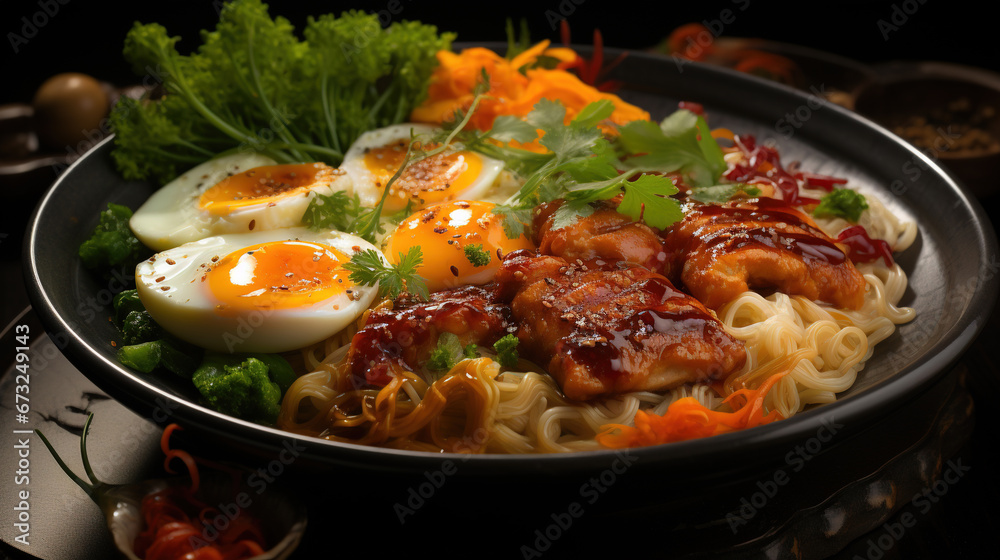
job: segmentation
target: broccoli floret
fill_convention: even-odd
[[[154,321],[147,311],[144,310],[140,311],[130,311],[123,320],[120,326],[122,334],[122,340],[124,344],[131,345],[156,340],[162,337],[162,331],[158,324]]]
[[[500,365],[507,368],[512,368],[517,365],[519,358],[519,354],[517,350],[519,340],[514,334],[508,334],[493,344],[494,348],[497,353],[497,360]]]
[[[115,322],[120,326],[128,314],[133,311],[146,311],[139,297],[137,289],[131,289],[122,291],[116,295],[113,301],[113,306],[115,310]]]
[[[152,372],[160,363],[162,352],[161,344],[159,340],[156,340],[125,346],[118,350],[117,355],[119,362],[128,367],[144,373]]]
[[[291,367],[284,359],[276,355],[231,355],[207,354],[201,364],[192,375],[192,381],[201,394],[208,406],[222,413],[260,423],[272,424],[277,420],[283,393],[294,379]]]
[[[126,345],[119,349],[118,354],[119,361],[124,365],[145,373],[151,372],[159,367],[183,377],[189,377],[200,362],[202,350],[185,342],[180,341],[166,334],[147,312],[138,296],[137,289],[122,291],[114,299],[115,319],[122,335],[122,342]]]
[[[163,331],[147,312],[138,296],[137,289],[123,291],[116,295],[113,301],[115,312],[115,321],[122,334],[122,342],[127,345],[135,345],[156,340],[163,337]]]
[[[100,214],[100,220],[91,237],[82,243],[79,249],[79,256],[86,267],[93,269],[109,269],[126,264],[133,264],[140,260],[145,249],[129,228],[129,221],[133,212],[126,206],[109,203],[108,208]]]
[[[119,349],[117,356],[120,362],[126,366],[144,373],[150,373],[159,367],[182,377],[190,377],[199,363],[201,352],[199,348],[171,338],[166,337],[158,339],[125,346]]]

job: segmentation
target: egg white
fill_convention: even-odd
[[[153,319],[172,335],[203,348],[219,352],[282,352],[308,346],[332,336],[357,319],[372,303],[377,293],[377,286],[352,286],[350,294],[341,293],[310,305],[289,309],[261,309],[218,312],[216,308],[220,304],[202,278],[211,267],[214,257],[221,258],[240,249],[274,241],[295,240],[325,244],[351,257],[357,250],[373,249],[385,260],[373,245],[355,236],[340,232],[318,232],[300,227],[214,236],[191,242],[157,254],[137,266],[135,276],[138,295]]]
[[[332,182],[316,184],[307,196],[293,196],[284,198],[273,204],[264,203],[242,207],[225,215],[213,215],[199,208],[199,199],[204,192],[228,176],[260,166],[277,165],[273,159],[257,153],[238,153],[212,159],[189,170],[155,192],[131,217],[130,226],[135,236],[152,250],[161,251],[213,235],[265,230],[301,225],[301,219],[315,193],[326,195],[350,189],[350,178],[345,174],[337,174]]]
[[[376,184],[376,178],[364,163],[365,151],[385,146],[401,140],[410,141],[411,134],[429,137],[437,131],[435,127],[423,124],[403,123],[365,132],[359,136],[346,153],[340,168],[350,176],[352,181],[352,192],[358,196],[362,206],[374,207],[380,199],[383,190],[382,186]],[[481,174],[467,188],[455,193],[450,199],[462,199],[471,200],[481,198],[496,185],[503,169],[503,162],[477,153],[483,162]],[[406,194],[398,193],[401,198],[405,200]]]

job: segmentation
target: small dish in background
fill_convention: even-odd
[[[860,91],[855,102],[856,111],[884,126],[939,162],[980,198],[1000,192],[1000,82],[1000,75],[989,71],[955,64],[934,62],[892,62],[875,67],[878,79]]]
[[[853,60],[830,53],[806,47],[756,38],[728,37],[716,37],[703,24],[691,23],[677,28],[663,41],[649,51],[661,55],[725,67],[787,85],[853,110],[856,94],[875,80],[875,74],[869,67]]]

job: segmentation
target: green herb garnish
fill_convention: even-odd
[[[518,364],[519,356],[517,349],[519,340],[514,334],[508,334],[503,337],[494,343],[493,347],[497,354],[497,362],[502,366],[508,368],[513,368]]]
[[[424,260],[419,246],[412,246],[406,254],[398,253],[399,259],[399,264],[394,266],[384,262],[377,252],[371,249],[356,253],[349,262],[344,264],[344,268],[351,272],[349,278],[360,285],[379,286],[379,296],[395,299],[404,291],[412,294],[420,299],[424,300],[428,299],[428,291],[425,279],[419,276],[416,272]]]
[[[454,34],[438,34],[436,28],[413,21],[397,21],[383,29],[376,14],[353,11],[307,19],[300,39],[288,19],[270,16],[266,5],[259,0],[235,0],[223,4],[216,29],[202,32],[202,43],[182,56],[175,47],[180,38],[170,36],[161,24],[136,24],[126,36],[124,54],[138,75],[162,84],[158,97],[140,100],[123,97],[109,117],[116,136],[113,157],[125,179],[153,178],[164,183],[177,175],[178,171],[225,152],[246,150],[265,154],[280,162],[319,161],[339,165],[345,149],[364,131],[402,122],[425,97],[430,76],[437,63],[436,52],[449,49]]]
[[[864,210],[869,209],[864,195],[850,189],[836,189],[822,197],[812,214],[818,217],[839,217],[856,224]]]
[[[484,249],[483,244],[473,244],[464,246],[463,250],[468,261],[475,267],[480,267],[488,265],[491,260],[491,256],[489,252]]]
[[[478,349],[477,345],[473,344],[462,346],[457,335],[448,332],[444,332],[439,335],[437,345],[426,362],[426,366],[428,370],[436,372],[445,372],[450,370],[459,362],[464,359],[473,359],[478,357]]]

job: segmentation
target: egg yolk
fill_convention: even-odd
[[[306,307],[343,293],[351,296],[353,284],[342,264],[351,260],[345,253],[324,244],[298,241],[276,241],[242,248],[223,257],[210,265],[211,269],[201,279],[207,279],[209,289],[219,302],[218,311],[225,314],[227,310],[282,309]]]
[[[337,174],[341,172],[321,163],[305,163],[264,166],[256,167],[228,177],[206,190],[199,199],[199,208],[213,215],[226,215],[243,207],[268,203],[275,203],[281,199],[306,193],[314,184],[331,182]]]
[[[403,210],[411,199],[419,206],[445,201],[456,197],[461,192],[469,187],[482,173],[483,162],[480,156],[470,151],[443,152],[426,158],[409,165],[391,187],[384,206],[389,213]],[[402,140],[365,151],[364,164],[374,177],[376,185],[381,191],[403,163],[409,144],[409,140]]]
[[[423,262],[417,273],[426,279],[429,290],[436,291],[468,284],[485,284],[492,279],[500,265],[502,256],[520,249],[534,250],[534,244],[525,236],[510,240],[504,231],[502,217],[491,212],[495,204],[479,201],[454,201],[436,204],[419,211],[404,220],[387,240],[384,251],[389,261],[398,265],[400,252],[405,255],[412,246],[421,246]]]

